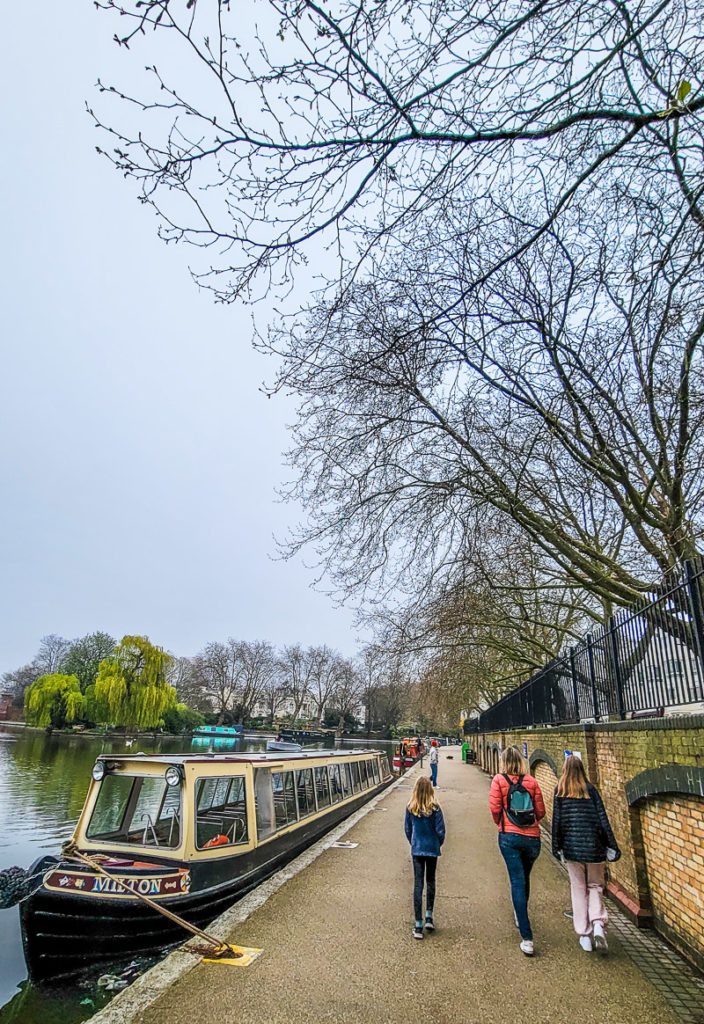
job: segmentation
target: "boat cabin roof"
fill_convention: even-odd
[[[166,765],[206,763],[210,764],[249,763],[273,763],[280,764],[285,761],[301,761],[325,758],[348,758],[355,755],[368,754],[378,754],[382,751],[367,748],[363,749],[340,750],[282,751],[235,753],[215,753],[201,752],[193,754],[176,753],[172,754],[163,753],[155,754],[100,754],[96,759],[113,762],[162,763]]]

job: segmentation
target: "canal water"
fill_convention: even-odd
[[[181,753],[196,752],[198,742],[189,738],[140,736],[127,751],[124,738],[89,737],[73,734],[52,734],[0,724],[0,870],[16,865],[25,868],[44,854],[57,854],[62,842],[70,837],[81,811],[96,756],[101,753]],[[96,978],[84,987],[37,990],[28,982],[22,949],[18,907],[0,910],[0,1024],[75,1024],[88,1018],[112,997],[96,984]],[[217,741],[217,750],[257,751],[265,749],[265,738]],[[368,743],[362,739],[342,741],[345,746],[383,748],[391,759],[393,743],[374,740]]]

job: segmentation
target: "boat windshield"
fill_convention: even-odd
[[[163,777],[108,774],[103,778],[86,833],[88,840],[141,846],[174,848],[180,846],[181,824],[181,785],[169,786]]]

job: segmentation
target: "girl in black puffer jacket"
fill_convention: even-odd
[[[570,879],[574,926],[582,949],[589,952],[595,947],[603,953],[608,949],[605,932],[608,915],[603,903],[604,862],[617,860],[621,855],[610,825],[603,802],[596,788],[588,782],[581,759],[570,755],[565,761],[564,768],[554,795],[552,826],[552,853],[565,862]]]

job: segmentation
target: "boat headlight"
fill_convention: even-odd
[[[172,765],[167,768],[164,776],[166,783],[170,786],[175,786],[180,784],[182,776],[180,767]]]
[[[101,781],[105,775],[106,769],[104,762],[98,759],[94,765],[92,771],[92,776],[95,781]]]

